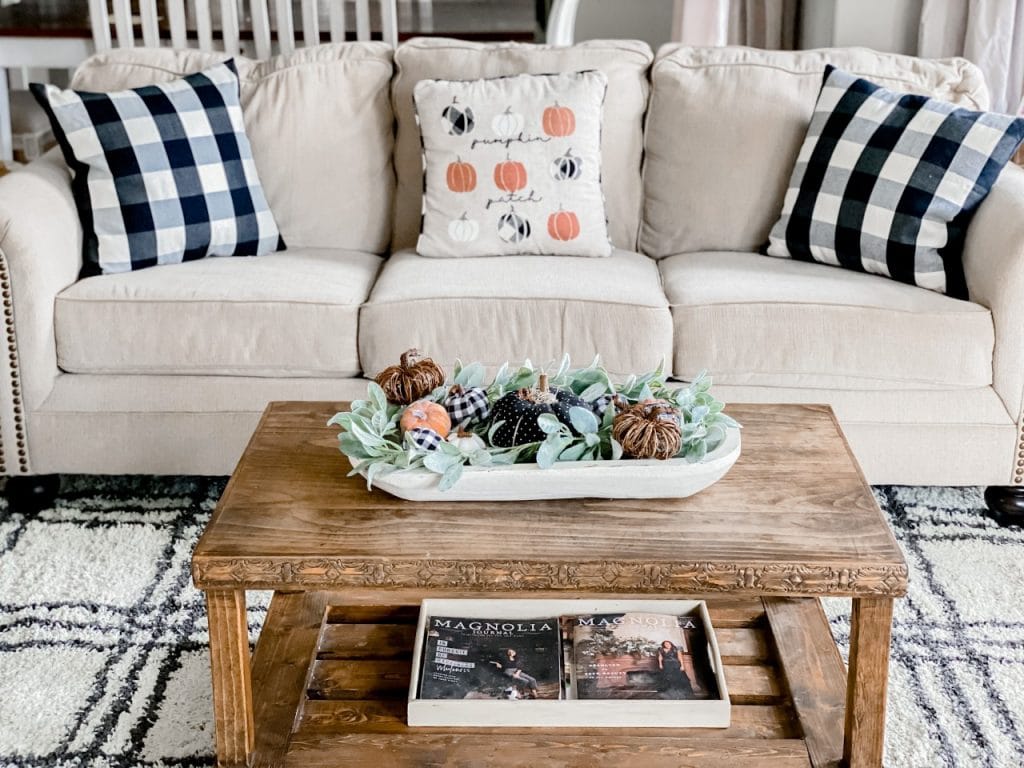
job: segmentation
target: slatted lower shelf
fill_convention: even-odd
[[[763,600],[727,598],[709,602],[709,613],[716,630],[732,703],[732,725],[726,729],[660,728],[654,731],[647,729],[408,728],[404,719],[418,606],[342,605],[340,596],[317,593],[277,593],[274,598],[252,665],[256,708],[256,766],[376,766],[422,768],[433,766],[602,766],[643,765],[651,768],[701,766],[781,768],[836,765],[841,751],[843,684],[835,672],[843,668],[828,630],[823,614],[815,600],[779,600],[767,611]],[[789,644],[780,654],[772,629],[781,622]],[[826,657],[808,665],[807,654],[823,649]],[[815,680],[801,680],[802,670],[815,670]],[[798,690],[799,706],[794,706],[791,690]]]

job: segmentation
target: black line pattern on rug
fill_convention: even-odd
[[[952,630],[964,634],[965,626],[960,619],[955,599],[949,596],[941,582],[935,575],[932,563],[921,546],[922,540],[935,541],[936,537],[919,534],[901,537],[901,545],[912,551],[919,560],[921,571],[932,594],[942,602],[945,615],[953,625]],[[1003,721],[1004,729],[1008,727],[1011,739],[1020,754],[1024,756],[1024,740],[1014,724],[1014,719],[1002,697],[993,689],[990,674],[981,675],[981,684],[990,704]],[[978,745],[983,747],[986,742],[981,725],[976,718],[972,705],[958,685],[948,685],[946,691],[953,690],[953,696],[958,700],[961,718],[967,724]],[[887,487],[883,489],[889,511],[897,511],[890,519],[896,520],[907,519],[905,507],[894,487]],[[987,669],[987,659],[977,654],[970,645],[963,645],[963,649],[974,667]],[[937,655],[933,659],[942,668],[947,680],[956,680],[956,673],[944,657]],[[1000,768],[990,750],[985,750],[985,765]],[[983,538],[979,536],[964,536],[962,540],[977,540]],[[921,505],[933,512],[938,511],[927,505]],[[915,605],[914,611],[920,613]]]

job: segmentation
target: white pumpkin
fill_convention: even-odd
[[[450,222],[448,228],[449,237],[454,241],[460,243],[468,243],[477,239],[480,229],[479,222],[468,218],[467,214],[463,213],[461,217]]]
[[[497,115],[492,121],[492,128],[497,137],[501,139],[511,139],[516,137],[523,132],[524,124],[524,118],[522,114],[512,112],[509,106],[505,111]]]
[[[487,447],[485,441],[477,434],[460,429],[453,432],[447,437],[447,441],[457,447],[465,454],[470,454]]]

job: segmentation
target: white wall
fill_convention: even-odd
[[[671,39],[674,4],[672,0],[581,0],[575,28],[577,41],[612,38],[644,40],[655,50]]]
[[[889,52],[916,54],[922,0],[810,0],[802,4],[801,45],[805,48],[837,46],[861,46]]]
[[[862,46],[890,52],[914,54],[917,48],[917,39],[922,0],[805,0],[801,5],[801,47]],[[576,40],[613,37],[646,40],[656,52],[661,44],[670,41],[674,2],[670,0],[581,0],[576,26]]]

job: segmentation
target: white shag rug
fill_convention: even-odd
[[[0,767],[68,766],[110,767],[212,766],[212,714],[203,601],[188,577],[190,553],[224,486],[223,479],[69,477],[54,508],[32,516],[16,515],[0,505]],[[911,565],[910,597],[898,603],[893,638],[886,764],[892,768],[1018,768],[1024,759],[1024,531],[1000,528],[982,515],[981,489],[886,487],[875,490]],[[827,606],[837,640],[844,649],[849,635],[848,601],[832,600]],[[256,592],[250,596],[250,630],[255,640],[270,595]]]

